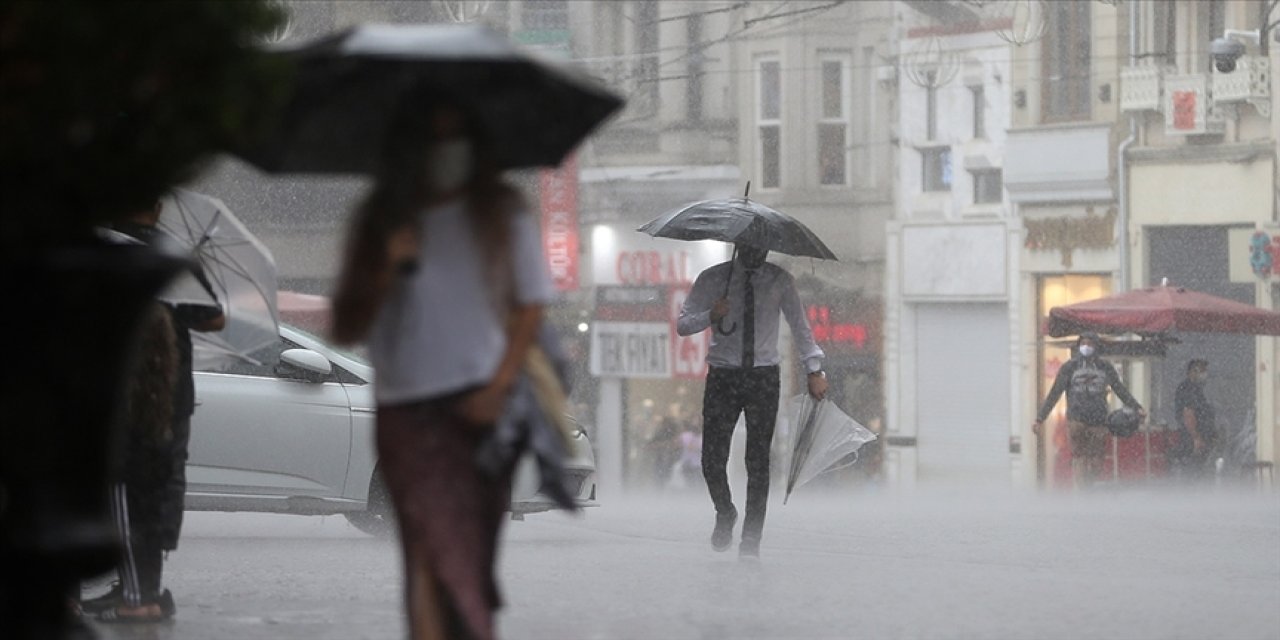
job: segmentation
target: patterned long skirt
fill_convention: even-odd
[[[398,516],[405,569],[407,610],[413,639],[443,637],[489,640],[495,637],[493,613],[502,605],[495,574],[495,562],[500,531],[510,499],[511,470],[496,478],[480,472],[472,461],[485,431],[460,419],[451,410],[454,397],[394,406],[379,406],[377,417],[377,445],[380,467]]]

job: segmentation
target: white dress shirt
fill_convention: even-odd
[[[506,348],[505,318],[499,315],[484,256],[472,227],[473,221],[459,199],[424,212],[422,219],[422,240],[417,270],[398,277],[376,320],[369,339],[369,355],[375,371],[374,392],[378,403],[389,404],[417,401],[487,383],[494,377]],[[543,254],[537,221],[524,212],[512,215],[509,250],[512,272],[512,287],[515,300],[523,304],[548,304],[554,300],[556,293]]]
[[[707,361],[711,367],[741,368],[743,359],[744,303],[747,270],[741,265],[727,262],[706,269],[697,278],[682,307],[676,330],[682,336],[693,335],[712,326],[712,339]],[[777,346],[780,316],[785,316],[791,330],[798,353],[809,372],[819,371],[825,354],[815,341],[795,288],[793,276],[780,267],[767,262],[753,271],[751,278],[755,303],[754,318],[754,366],[772,366],[780,363],[780,354]],[[711,321],[711,309],[715,302],[725,296],[726,279],[730,279],[728,296],[730,311],[720,324],[727,328],[737,325],[736,330],[726,336]]]

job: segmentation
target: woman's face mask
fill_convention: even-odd
[[[433,190],[440,192],[454,191],[463,187],[471,178],[474,160],[471,142],[465,138],[455,138],[436,143],[429,152],[428,162],[429,166],[427,180]]]
[[[1090,344],[1084,344],[1079,346],[1079,351],[1080,355],[1087,358],[1092,356],[1097,352],[1094,346]]]

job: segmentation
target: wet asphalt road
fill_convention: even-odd
[[[958,491],[947,495],[896,495],[796,496],[789,505],[771,504],[761,562],[739,562],[735,552],[715,554],[706,543],[712,517],[705,497],[694,495],[609,502],[580,518],[546,513],[507,525],[501,578],[509,604],[498,620],[504,638],[959,638],[1276,639],[1280,635],[1280,501],[1275,494],[1206,493],[1194,496],[1137,491],[1075,497],[977,496]],[[178,600],[179,614],[172,622],[147,626],[98,626],[105,639],[388,639],[405,637],[400,610],[400,570],[395,543],[362,535],[339,517],[190,513],[181,548],[170,557],[165,580]]]

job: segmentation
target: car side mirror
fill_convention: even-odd
[[[321,381],[332,373],[332,366],[328,359],[316,352],[308,349],[287,349],[280,355],[280,364],[277,368],[277,373],[283,376],[315,382]]]

